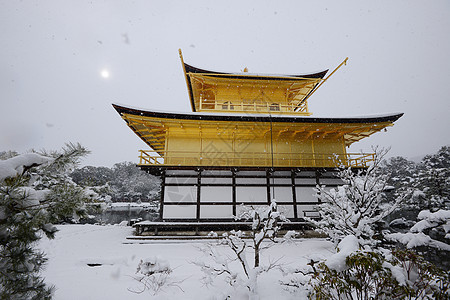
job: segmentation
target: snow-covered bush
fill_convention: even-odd
[[[248,296],[253,298],[257,293],[257,280],[259,275],[263,273],[271,270],[277,266],[277,260],[273,261],[268,266],[261,266],[260,261],[260,256],[262,251],[272,246],[280,228],[278,222],[287,221],[286,217],[278,211],[276,202],[272,201],[270,205],[261,207],[245,206],[240,206],[240,214],[235,218],[239,220],[252,220],[251,229],[248,233],[234,230],[223,234],[218,246],[210,243],[199,249],[212,261],[207,261],[202,258],[194,262],[203,272],[203,283],[208,286],[213,284],[217,278],[224,278],[225,282],[235,289],[245,288],[243,292],[247,292]],[[235,254],[233,259],[219,251],[219,245],[226,245]],[[253,249],[253,266],[248,262],[246,254],[248,248]],[[241,267],[241,273],[231,268],[231,263],[237,261]],[[230,297],[229,293],[223,297]],[[292,237],[293,233],[288,236]]]
[[[141,262],[138,265],[137,272],[135,273],[139,273],[145,276],[150,276],[156,273],[171,274],[172,270],[168,261],[156,256],[139,261]]]
[[[365,250],[360,249],[358,239],[350,234],[339,243],[337,252],[324,261],[320,262],[311,261],[308,267],[288,274],[280,281],[285,289],[297,295],[307,296],[311,299],[333,299],[337,300],[356,299],[447,299],[449,291],[449,274],[429,263],[412,251],[396,250],[392,252],[385,250],[373,250],[366,246]]]
[[[0,161],[0,299],[47,299],[51,297],[52,287],[47,287],[40,276],[40,272],[46,260],[43,253],[35,249],[35,244],[42,237],[41,232],[45,233],[49,238],[53,238],[57,228],[51,222],[73,217],[82,205],[82,199],[78,197],[69,199],[70,193],[61,192],[61,188],[65,187],[65,191],[75,191],[77,186],[71,185],[67,175],[68,171],[78,163],[80,158],[89,152],[78,144],[67,144],[61,152],[43,153],[29,153],[16,156]]]
[[[379,168],[381,161],[388,150],[377,150],[375,154],[374,162],[368,169],[356,171],[350,168],[344,168],[340,169],[338,175],[345,184],[331,190],[325,186],[319,187],[319,198],[323,204],[318,205],[319,220],[313,219],[307,219],[316,226],[318,230],[328,235],[335,244],[339,243],[343,238],[349,235],[353,235],[357,237],[361,244],[369,244],[373,246],[378,242],[374,239],[377,224],[396,209],[396,208],[403,199],[402,197],[397,198],[393,203],[385,203],[385,199],[384,195],[387,185],[387,176],[380,173]]]
[[[313,291],[309,297],[316,299],[334,299],[338,300],[349,299],[447,299],[449,290],[448,274],[437,268],[410,251],[395,251],[391,254],[387,251],[387,257],[381,251],[357,251],[344,256],[343,265],[335,266],[327,261],[317,266],[317,272],[313,275],[311,280]]]
[[[181,281],[174,281],[170,276],[173,271],[168,261],[164,259],[157,256],[153,256],[140,261],[137,268],[136,274],[138,274],[135,278],[142,285],[140,290],[128,289],[135,293],[142,293],[147,290],[151,291],[154,296],[166,288],[171,287],[176,287],[182,290],[180,286]]]

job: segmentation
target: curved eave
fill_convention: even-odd
[[[313,138],[329,138],[333,139],[342,138],[346,146],[365,138],[390,126],[403,115],[403,113],[366,117],[340,118],[325,118],[294,116],[244,115],[234,115],[195,113],[175,113],[148,111],[113,104],[113,106],[129,126],[145,143],[162,156],[164,154],[167,130],[173,126],[190,128],[194,129],[200,126],[214,127],[218,129],[223,128],[230,129],[230,123],[234,125],[233,128],[238,131],[247,130],[255,125],[260,124],[277,132],[278,136],[293,130],[299,133],[298,138],[306,140]],[[240,124],[245,126],[237,128]],[[249,127],[247,123],[252,123]]]
[[[234,115],[215,114],[193,113],[190,114],[180,113],[148,111],[132,108],[130,108],[113,104],[113,106],[119,114],[129,114],[139,116],[166,119],[189,120],[220,121],[252,122],[277,122],[288,123],[292,122],[297,123],[371,123],[394,122],[398,120],[404,113],[399,113],[375,116],[371,116],[338,118],[311,117],[299,116],[284,116],[278,115],[274,116],[264,115],[240,115],[232,114]]]
[[[322,79],[326,74],[329,71],[327,70],[311,74],[297,75],[262,75],[248,74],[242,73],[238,74],[219,72],[202,69],[192,66],[182,61],[186,81],[192,109],[195,113],[196,109],[194,95],[193,91],[192,84],[189,74],[191,73],[198,74],[205,74],[212,77],[232,79],[245,80],[271,80],[286,81],[302,79]],[[316,83],[312,90],[318,85]]]
[[[202,69],[194,67],[184,62],[184,66],[187,73],[199,73],[208,74],[213,76],[230,78],[260,80],[289,80],[299,78],[318,79],[322,79],[326,74],[329,71],[327,70],[311,74],[297,75],[259,75],[242,73],[236,74],[238,73],[228,73],[212,71]]]

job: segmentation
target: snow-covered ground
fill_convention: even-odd
[[[197,248],[203,245],[207,241],[147,241],[141,244],[126,240],[127,236],[132,235],[132,228],[115,225],[104,226],[90,225],[61,225],[55,239],[49,240],[44,237],[38,246],[46,253],[49,260],[43,275],[47,283],[56,286],[55,299],[110,299],[217,299],[213,296],[227,288],[225,282],[218,283],[216,286],[208,288],[201,283],[202,273],[200,268],[191,262],[198,259],[207,260]],[[322,239],[306,239],[274,246],[262,253],[262,264],[281,258],[279,264],[288,267],[305,266],[311,258],[315,259],[328,257],[335,252],[332,244]],[[183,291],[174,286],[166,288],[155,296],[147,290],[142,293],[134,293],[129,290],[137,291],[143,287],[135,280],[136,272],[140,259],[157,256],[168,261],[170,265],[174,270],[170,275],[173,281],[178,282]],[[283,290],[278,282],[282,276],[280,271],[271,269],[270,273],[261,275],[258,282],[260,299],[294,299],[294,296]],[[224,246],[218,246],[222,254],[232,256],[231,251]],[[88,264],[101,264],[101,266],[88,266]],[[239,270],[238,264],[232,266]]]

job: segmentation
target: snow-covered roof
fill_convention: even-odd
[[[202,113],[188,113],[152,111],[133,108],[113,104],[113,106],[126,122],[129,127],[147,144],[154,150],[162,155],[165,148],[166,132],[169,127],[191,128],[193,130],[198,130],[199,126],[211,126],[219,128],[223,131],[229,132],[242,130],[249,126],[258,126],[270,128],[273,132],[292,131],[305,133],[304,138],[307,139],[313,135],[328,134],[339,135],[344,138],[346,145],[349,145],[376,132],[377,132],[388,126],[392,126],[393,122],[403,115],[402,113],[359,117],[331,118],[290,115],[246,114]]]
[[[196,112],[181,112],[169,111],[149,110],[132,106],[119,104],[112,104],[113,106],[119,113],[128,113],[136,115],[157,117],[171,119],[169,118],[182,119],[217,120],[244,121],[249,121],[256,122],[260,121],[271,122],[284,122],[301,121],[313,123],[361,123],[372,122],[395,121],[403,115],[403,113],[393,113],[377,114],[361,116],[337,117],[339,118],[331,117],[303,116],[294,114],[282,114],[284,115],[274,114],[246,113],[218,113]]]

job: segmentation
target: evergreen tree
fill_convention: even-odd
[[[425,156],[419,166],[419,170],[415,184],[416,188],[421,190],[425,195],[426,200],[420,208],[421,209],[428,209],[434,211],[441,209],[450,209],[450,146],[444,146],[435,154]]]
[[[85,186],[103,186],[108,183],[112,181],[114,176],[114,172],[110,168],[104,167],[85,166],[85,167],[78,169],[74,170],[70,175],[73,181],[80,185]]]
[[[52,222],[73,217],[83,212],[82,208],[85,197],[67,175],[79,161],[79,160],[89,152],[79,144],[68,144],[60,152],[24,154],[0,161],[0,299],[50,299],[52,294],[52,287],[47,287],[40,276],[40,272],[46,260],[45,255],[34,247],[41,237],[41,231],[49,238],[53,238],[57,230]]]
[[[124,201],[129,202],[150,201],[154,199],[159,189],[159,181],[156,177],[141,170],[133,163],[129,162],[122,162],[114,165],[113,168],[86,166],[80,169],[74,170],[70,175],[74,182],[84,187],[89,187],[99,194],[104,197],[109,195],[113,202],[120,202]]]
[[[159,189],[159,181],[153,176],[139,169],[134,163],[128,162],[122,162],[114,165],[112,169],[114,174],[111,186],[115,194],[115,198],[119,201],[129,201],[138,202],[144,200],[149,200],[154,192]]]

